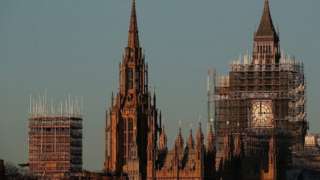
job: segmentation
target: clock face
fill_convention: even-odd
[[[252,120],[252,126],[255,127],[268,127],[272,126],[273,115],[272,108],[272,101],[270,100],[260,100],[258,101],[254,101],[252,104],[251,116]]]

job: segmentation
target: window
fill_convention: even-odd
[[[124,159],[128,159],[128,158],[132,157],[131,153],[134,143],[134,125],[132,117],[124,120],[124,124],[123,139],[123,143]]]
[[[128,130],[127,128],[128,136],[128,148],[130,151],[133,147],[134,143],[134,134],[133,129],[134,131],[133,124],[133,119],[131,118],[129,118],[127,122],[128,124]]]
[[[127,77],[127,84],[129,89],[132,89],[133,87],[133,69],[132,68],[128,68]]]
[[[123,128],[123,150],[124,160],[128,159],[127,158],[127,133],[126,128],[127,130],[127,125],[126,121],[124,121]]]

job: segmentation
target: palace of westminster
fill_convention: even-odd
[[[307,166],[312,166],[314,170],[320,171],[320,150],[313,150],[319,154],[312,156],[304,151],[308,148],[318,148],[317,138],[307,136],[308,124],[305,110],[306,101],[304,69],[303,63],[287,56],[280,49],[279,33],[273,25],[269,4],[269,0],[264,0],[264,6],[260,23],[253,37],[253,51],[251,56],[246,55],[231,63],[229,73],[223,76],[214,75],[211,100],[212,106],[212,115],[208,115],[208,129],[206,133],[202,129],[201,124],[184,139],[179,128],[172,148],[168,149],[166,132],[162,123],[161,112],[157,106],[155,93],[150,92],[148,84],[148,67],[139,39],[138,24],[135,0],[132,0],[131,13],[128,36],[128,43],[124,50],[119,68],[119,85],[118,92],[112,96],[110,108],[106,111],[105,145],[105,157],[103,175],[87,175],[94,179],[130,179],[134,180],[179,179],[192,179],[199,180],[203,179],[246,180],[273,180],[294,179],[295,169],[303,169]],[[29,110],[33,113],[29,121],[29,170],[40,177],[47,175],[53,179],[62,179],[52,174],[75,173],[82,171],[82,119],[77,114],[76,106],[70,105],[66,115],[46,117],[42,116],[43,109],[41,103],[32,106]],[[61,106],[61,112],[65,109]]]
[[[133,1],[129,30],[128,43],[123,55],[123,59],[120,65],[119,92],[113,97],[111,106],[107,113],[105,171],[117,174],[125,173],[131,179],[271,179],[286,179],[286,170],[291,166],[292,152],[302,147],[308,126],[305,113],[305,83],[302,63],[283,56],[280,51],[279,36],[273,25],[269,7],[269,1],[265,0],[263,12],[260,24],[254,35],[253,50],[252,58],[246,57],[230,65],[230,73],[226,76],[217,77],[214,90],[215,118],[206,134],[203,131],[200,123],[194,135],[191,131],[185,142],[179,130],[172,149],[167,149],[167,137],[161,121],[161,116],[157,107],[155,94],[151,95],[148,86],[148,68],[139,40],[135,1]]]

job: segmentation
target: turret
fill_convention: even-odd
[[[196,145],[197,149],[202,148],[202,147],[204,143],[203,144],[204,140],[204,137],[201,126],[201,123],[199,123],[199,125],[196,136]]]
[[[184,144],[184,141],[182,135],[181,128],[179,128],[179,132],[177,137],[175,141],[175,148],[180,151],[182,152]]]
[[[188,140],[188,144],[187,145],[189,149],[194,149],[194,141],[192,133],[192,129],[190,129],[189,137]]]
[[[167,137],[165,133],[164,127],[162,127],[161,130],[159,138],[159,144],[158,142],[159,151],[166,151],[167,149]]]

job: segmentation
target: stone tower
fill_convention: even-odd
[[[156,133],[158,133],[156,99],[155,94],[151,95],[148,86],[148,69],[142,49],[139,42],[138,27],[136,12],[136,5],[135,0],[133,0],[132,5],[129,29],[128,44],[124,50],[123,59],[119,66],[120,70],[119,79],[119,90],[115,98],[112,97],[112,104],[107,114],[106,125],[106,149],[105,170],[110,173],[119,174],[124,174],[128,175],[130,179],[145,179],[147,172],[147,164],[154,159],[154,152],[156,148]]]
[[[292,150],[301,146],[308,127],[307,124],[305,108],[305,84],[304,67],[303,63],[280,52],[280,44],[279,35],[273,24],[270,11],[269,0],[264,0],[264,6],[260,22],[253,38],[253,49],[252,56],[246,55],[232,62],[227,76],[218,76],[215,89],[216,145],[216,164],[223,164],[227,157],[231,156],[231,149],[234,156],[246,163],[241,171],[244,179],[261,179],[261,171],[266,172],[275,179],[285,179],[286,174],[285,170],[290,167],[291,161]],[[231,145],[228,145],[231,139],[235,141]],[[270,145],[270,152],[267,150]],[[272,159],[277,159],[277,161],[272,161]],[[272,147],[269,141],[273,143]]]

